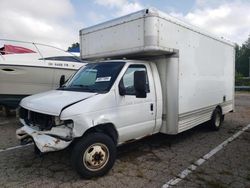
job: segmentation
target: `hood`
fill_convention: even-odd
[[[45,114],[48,114],[58,116],[60,115],[62,109],[65,107],[78,102],[79,101],[89,98],[97,94],[95,93],[81,92],[69,91],[54,90],[46,92],[37,94],[24,98],[19,105],[29,110]]]

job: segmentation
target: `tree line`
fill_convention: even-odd
[[[236,74],[241,76],[248,77],[249,77],[249,73],[250,51],[250,35],[249,35],[248,39],[240,46],[236,44],[235,51],[236,54],[235,55],[236,61],[235,66],[236,70]]]

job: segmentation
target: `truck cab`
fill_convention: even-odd
[[[118,145],[130,140],[134,140],[158,132],[161,125],[162,101],[160,81],[155,63],[146,61],[130,60],[109,60],[95,63],[90,63],[80,70],[69,80],[63,86],[58,89],[30,96],[22,100],[20,104],[20,120],[24,127],[17,130],[17,137],[21,140],[32,138],[37,148],[42,152],[47,152],[60,150],[65,148],[71,144],[85,143],[86,135],[97,134],[103,134],[111,140],[114,146]],[[92,157],[85,155],[87,160],[92,161],[94,155],[100,151],[102,155],[107,156],[108,148],[97,146],[93,148],[95,151]],[[88,164],[87,166],[91,172],[98,172],[95,165]],[[79,156],[83,152],[78,152]],[[91,171],[93,167],[96,171]],[[80,174],[84,174],[79,170]]]

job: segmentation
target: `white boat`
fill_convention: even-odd
[[[65,51],[55,47],[47,45],[35,43],[0,39],[0,105],[10,108],[16,108],[23,97],[34,94],[57,88],[59,87],[59,82],[62,75],[64,75],[66,80],[73,74],[81,67],[85,64],[81,59],[71,53]]]

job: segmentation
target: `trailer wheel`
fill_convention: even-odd
[[[221,110],[218,108],[216,108],[213,112],[212,117],[210,122],[210,126],[212,130],[219,130],[223,121],[223,116]]]
[[[90,133],[79,140],[75,145],[72,151],[71,162],[72,160],[72,165],[79,175],[87,179],[104,175],[105,174],[111,169],[115,161],[116,155],[116,148],[115,144],[111,138],[105,134],[101,133]]]

